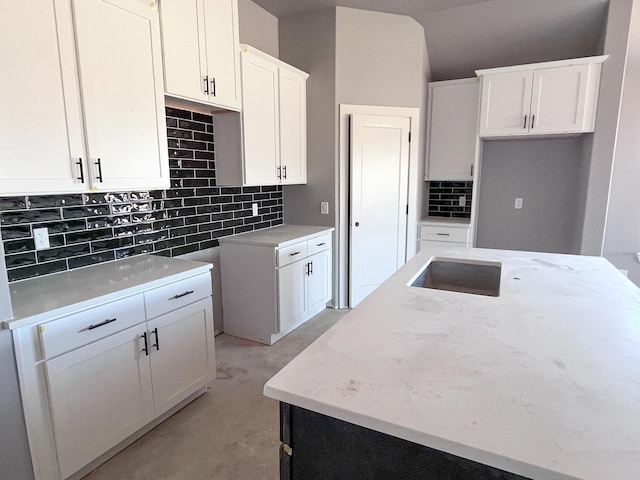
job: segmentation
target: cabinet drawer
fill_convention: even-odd
[[[287,265],[299,260],[303,259],[308,256],[307,247],[307,242],[303,241],[283,248],[278,249],[277,256],[277,266],[280,267]]]
[[[328,233],[321,236],[316,237],[308,240],[307,243],[308,254],[309,256],[324,250],[331,248],[332,244],[332,233]]]
[[[88,344],[145,321],[144,301],[142,295],[137,295],[116,301],[71,315],[50,323],[39,325],[40,338],[45,358],[51,358],[63,353]]]
[[[424,225],[420,227],[420,240],[428,240],[446,242],[468,243],[469,228],[454,227],[440,226]]]
[[[210,273],[204,273],[199,275],[175,282],[149,291],[144,293],[144,298],[147,315],[147,319],[151,319],[200,300],[208,297],[212,295],[211,278]]]

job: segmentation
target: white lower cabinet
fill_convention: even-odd
[[[213,326],[211,321],[213,317],[211,300],[202,300],[157,318],[148,322],[150,357],[151,361],[153,393],[156,416],[163,413],[187,397],[196,390],[212,380],[212,372],[215,372],[214,339]]]
[[[57,454],[62,478],[66,478],[150,422],[154,417],[154,405],[149,357],[143,352],[145,327],[141,324],[45,362],[50,394],[50,403]]]
[[[33,369],[43,375],[20,379],[23,385],[40,382],[47,394],[42,396],[44,407],[40,426],[34,427],[34,418],[27,412],[25,416],[30,429],[45,433],[48,415],[57,466],[47,466],[47,473],[36,467],[36,479],[62,479],[77,475],[84,468],[209,383],[216,376],[211,278],[209,271],[149,288],[141,286],[138,293],[107,302],[96,299],[96,305],[50,321],[46,318],[35,325],[16,330],[17,353],[29,357],[23,350],[26,344],[37,346],[30,358],[36,359],[41,351],[42,371],[34,361]]]
[[[429,247],[471,247],[470,230],[470,225],[466,224],[439,224],[436,222],[432,224],[424,224],[419,227],[419,251]]]
[[[270,345],[274,343],[312,317],[325,309],[332,296],[332,229],[313,227],[284,225],[260,231],[220,239],[221,257],[221,276],[225,333]]]

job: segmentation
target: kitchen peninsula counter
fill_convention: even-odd
[[[637,479],[640,473],[640,290],[603,258],[525,252],[456,248],[432,248],[422,251],[266,384],[264,394],[289,405],[521,476],[534,479],[554,480]],[[432,257],[457,258],[502,263],[500,296],[493,297],[411,287],[409,283]]]

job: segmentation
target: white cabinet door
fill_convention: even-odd
[[[154,408],[152,395],[149,357],[143,352],[144,342],[142,338],[146,326],[141,324],[46,362],[51,411],[61,477],[66,478],[138,430],[154,418]]]
[[[2,160],[0,164],[0,193],[6,194],[73,192],[87,190],[87,184],[81,181],[81,169],[86,156],[84,152],[81,107],[77,79],[72,15],[69,1],[51,0],[38,2],[37,6],[31,3],[2,0],[0,4],[0,57],[2,61],[2,73],[0,77],[0,130],[2,134]]]
[[[521,135],[528,133],[529,129],[533,70],[508,73],[484,75],[482,82],[481,107],[479,130],[480,136]]]
[[[306,262],[309,264],[309,274],[307,278],[308,286],[308,304],[309,314],[313,315],[318,312],[323,310],[331,297],[331,250],[325,250],[307,258]]]
[[[470,79],[464,83],[440,82],[430,84],[430,111],[429,126],[427,180],[459,180],[470,181],[473,177],[472,167],[476,154],[476,146],[478,134],[478,106],[479,86],[476,79]]]
[[[278,269],[278,320],[279,332],[285,331],[307,315],[307,301],[308,295],[307,291],[306,270],[306,260],[296,262]]]
[[[278,69],[277,65],[250,53],[243,53],[242,59],[243,132],[244,140],[245,185],[270,185],[279,183],[279,165],[280,151],[279,130]]]
[[[535,134],[567,132],[567,133],[583,131],[589,72],[589,65],[585,64],[537,70],[534,71],[531,111],[530,133]]]
[[[204,31],[204,20],[202,0],[162,0],[161,5],[162,39],[164,67],[165,90],[169,94],[193,99],[205,102],[209,100],[207,93],[208,87],[205,83],[207,74],[205,38]]]
[[[280,126],[280,149],[281,183],[286,184],[293,184],[306,183],[306,167],[307,163],[306,146],[306,80],[290,71],[280,68],[279,73]]]
[[[102,190],[149,189],[169,187],[169,183],[163,87],[161,45],[158,11],[149,3],[133,0],[75,0],[74,5],[81,84],[85,109],[85,122],[93,187]]]
[[[150,355],[152,372],[153,392],[156,416],[160,415],[215,378],[215,361],[213,316],[211,299],[207,298],[182,308],[148,322]]]
[[[209,101],[219,106],[240,109],[239,55],[238,9],[237,0],[203,0],[204,31],[206,38],[206,53],[209,88]]]

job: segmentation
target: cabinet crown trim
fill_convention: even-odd
[[[567,66],[586,64],[597,64],[602,63],[608,59],[610,55],[602,55],[600,56],[586,57],[556,61],[510,66],[486,69],[476,70],[475,72],[478,77],[483,75],[508,73],[521,71],[541,69],[552,68]]]

